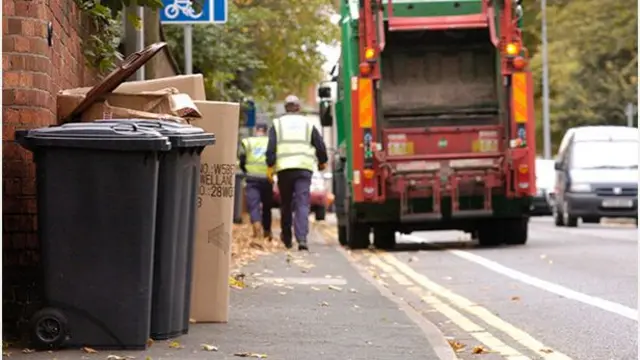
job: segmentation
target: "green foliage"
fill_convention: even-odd
[[[89,35],[84,40],[84,54],[88,65],[94,68],[103,74],[113,69],[120,55],[118,48],[119,43],[122,36],[121,31],[122,20],[121,16],[123,7],[131,4],[156,9],[162,7],[162,0],[108,0],[104,1],[84,0],[75,0],[79,8],[88,18],[90,28]],[[128,16],[128,20],[138,27],[140,26],[140,19],[134,16]]]
[[[549,75],[550,93],[550,118],[554,140],[559,139],[568,128],[578,125],[597,124],[626,124],[625,107],[627,103],[637,103],[637,7],[624,0],[599,1],[595,0],[582,0],[580,1],[549,1],[547,12]],[[539,9],[527,7],[525,15],[525,31],[527,44],[533,55],[532,64],[536,85],[536,104],[541,106],[542,63],[540,43],[540,28],[541,20]],[[537,107],[537,118],[541,119],[541,107]]]
[[[252,2],[251,0],[239,0],[229,3],[229,22],[223,25],[197,25],[193,27],[193,59],[194,70],[202,72],[205,77],[207,96],[213,99],[237,101],[248,96],[267,101],[279,100],[288,93],[300,92],[307,86],[318,81],[321,77],[321,66],[325,60],[316,47],[319,42],[332,43],[338,36],[338,27],[330,22],[331,0],[294,0],[288,1],[266,0]],[[182,26],[166,25],[164,29],[169,45],[180,64],[184,64],[183,31]]]

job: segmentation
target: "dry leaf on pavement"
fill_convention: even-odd
[[[358,291],[356,289],[352,288],[348,290],[352,293],[357,293]]]
[[[213,345],[207,344],[201,344],[203,350],[210,351],[218,351],[218,347]]]
[[[473,350],[472,348],[472,353],[475,354],[483,354],[491,352],[481,345],[476,345],[478,346],[474,346]]]
[[[189,319],[189,323],[194,324],[197,322],[195,319],[191,318]]]
[[[320,288],[313,286],[311,286],[311,289],[317,291],[322,290]]]
[[[539,352],[548,353],[553,353],[553,350],[548,348],[543,348],[539,350],[541,351]]]
[[[83,347],[81,350],[86,353],[90,354],[94,354],[99,352],[94,349],[89,347]]]
[[[339,286],[329,285],[328,288],[331,290],[340,291],[343,289],[339,287],[337,287]]]
[[[321,304],[321,306],[328,307],[329,305],[329,303],[325,301],[324,300]]]
[[[466,346],[466,345],[463,344],[455,340],[451,339],[447,339],[448,342],[451,347],[455,352],[459,352],[464,350]]]
[[[511,299],[513,301],[519,301],[520,299],[520,297],[518,296],[512,296]]]
[[[230,287],[237,289],[240,289],[238,290],[245,288],[246,285],[245,284],[243,281],[239,280],[232,276],[230,276],[229,279],[229,283]]]
[[[240,352],[242,353],[235,353],[234,356],[241,357],[260,358],[267,358],[267,356],[266,354],[254,353],[244,352]]]
[[[147,347],[151,347],[154,343],[154,340],[150,338],[149,338],[146,343]]]
[[[172,341],[169,343],[169,347],[173,349],[180,349],[185,348],[177,341]]]
[[[35,352],[35,350],[33,349],[26,348],[22,350],[22,353],[27,354]]]
[[[112,355],[108,355],[106,358],[106,360],[126,360],[135,359],[135,357],[133,356],[124,356]],[[150,357],[147,358],[150,360]]]

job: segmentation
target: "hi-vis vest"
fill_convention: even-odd
[[[248,175],[259,177],[266,177],[267,170],[266,159],[266,152],[268,141],[268,136],[260,136],[258,137],[252,137],[244,139],[242,141],[244,145],[246,157],[246,162],[245,166]]]
[[[289,169],[302,169],[314,171],[316,163],[315,150],[311,143],[313,125],[303,115],[289,114],[274,120],[273,124],[277,137],[276,166],[276,172]]]

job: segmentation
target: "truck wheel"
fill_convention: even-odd
[[[346,246],[348,245],[347,226],[341,225],[340,225],[338,227],[338,240],[341,246]]]
[[[376,225],[373,230],[374,236],[374,246],[379,249],[388,250],[392,249],[396,246],[395,232],[395,228],[387,225]]]
[[[371,227],[367,224],[351,222],[351,221],[347,224],[348,246],[352,249],[367,249],[370,245],[370,233]]]
[[[326,207],[324,206],[318,206],[315,210],[315,220],[317,221],[321,221],[325,220],[326,216]]]
[[[497,246],[503,243],[503,238],[504,230],[497,226],[499,224],[493,223],[488,223],[480,226],[477,231],[477,237],[480,247],[492,247]]]
[[[504,231],[506,235],[505,238],[505,243],[508,245],[523,245],[527,243],[528,237],[528,219],[510,219],[505,222]]]

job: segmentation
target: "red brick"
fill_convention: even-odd
[[[15,14],[15,2],[12,0],[4,0],[6,1],[2,1],[3,7],[3,17],[6,16],[11,16]]]
[[[24,35],[22,27],[23,23],[25,20],[18,18],[6,18],[7,30],[6,34],[3,31],[3,34],[11,35],[15,34],[16,35]]]
[[[8,106],[4,106],[2,110],[2,117],[3,125],[9,124],[13,124],[14,125],[19,123],[20,116],[18,110],[12,108]]]
[[[14,43],[14,51],[18,52],[29,53],[31,49],[31,47],[29,39],[25,37],[20,35],[17,35],[13,37]]]
[[[8,89],[11,88],[18,87],[20,83],[20,73],[14,72],[4,72],[3,75],[3,87]]]

